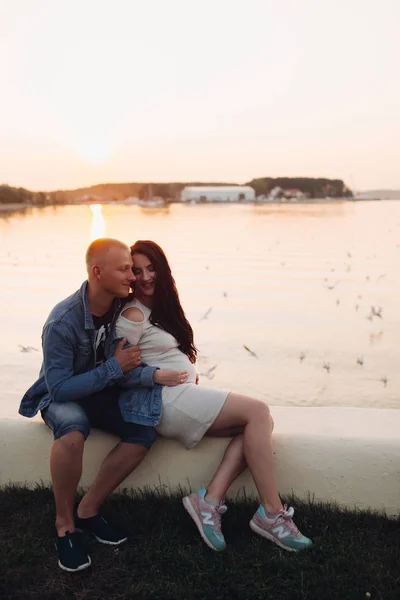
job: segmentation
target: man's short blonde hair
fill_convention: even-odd
[[[126,250],[130,253],[130,249],[127,245],[120,241],[112,238],[98,238],[91,243],[87,249],[86,254],[86,265],[88,273],[93,266],[97,265],[101,266],[106,260],[108,255],[112,250],[117,249],[121,249]]]

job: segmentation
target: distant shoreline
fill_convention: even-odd
[[[1,203],[0,201],[0,212],[10,212],[19,210],[23,210],[29,208],[33,208],[34,206],[30,204],[24,203]]]

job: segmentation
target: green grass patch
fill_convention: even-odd
[[[366,600],[400,600],[400,518],[389,519],[372,512],[342,510],[334,505],[294,501],[296,509],[295,520],[302,532],[313,539],[315,545],[311,550],[300,553],[288,553],[252,532],[247,524],[258,505],[252,500],[244,498],[228,505],[229,509],[223,519],[223,529],[228,546],[225,552],[217,553],[209,549],[201,539],[194,524],[182,507],[180,495],[168,496],[161,491],[129,492],[113,495],[104,505],[104,515],[117,524],[123,524],[130,536],[129,542],[117,548],[101,545],[89,536],[84,536],[84,544],[92,559],[92,567],[81,573],[71,574],[63,572],[57,565],[55,546],[54,513],[53,497],[50,488],[38,486],[34,491],[23,487],[10,486],[0,490],[0,599],[51,600],[59,599],[90,600],[107,599],[214,600]]]

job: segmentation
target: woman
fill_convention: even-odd
[[[235,436],[229,445],[219,468],[208,486],[183,498],[184,506],[195,522],[204,541],[214,550],[224,550],[225,542],[221,529],[221,516],[226,510],[223,500],[226,491],[237,476],[248,466],[254,479],[260,497],[260,506],[250,522],[251,529],[289,551],[298,551],[312,546],[311,540],[301,534],[292,520],[294,509],[282,506],[273,477],[272,424],[269,409],[265,402],[241,395],[197,386],[198,378],[195,367],[197,351],[194,343],[193,332],[181,306],[174,279],[165,254],[156,243],[149,241],[138,241],[131,248],[135,278],[134,299],[126,304],[117,322],[117,336],[126,338],[133,345],[139,344],[143,363],[163,369],[155,372],[154,380],[164,385],[162,389],[162,415],[157,430],[162,437],[177,439],[188,449],[196,445],[204,435],[215,436]]]

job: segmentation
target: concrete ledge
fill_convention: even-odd
[[[342,506],[377,509],[392,516],[400,512],[400,410],[382,409],[274,407],[270,410],[275,420],[274,442],[276,479],[279,491],[284,494],[293,492],[302,499],[311,494],[318,500],[338,502]],[[159,439],[143,462],[125,481],[122,487],[140,488],[165,486],[172,491],[179,486],[196,489],[210,481],[229,440],[218,438],[205,438],[195,449],[187,451],[175,441]],[[0,486],[11,482],[27,484],[30,488],[40,481],[49,483],[49,453],[53,435],[38,417],[31,420],[18,417],[0,419]],[[82,484],[86,488],[93,479],[104,457],[116,443],[115,437],[94,430],[86,443]],[[256,495],[256,489],[247,470],[234,484],[228,496],[232,498],[245,489],[247,495]]]

